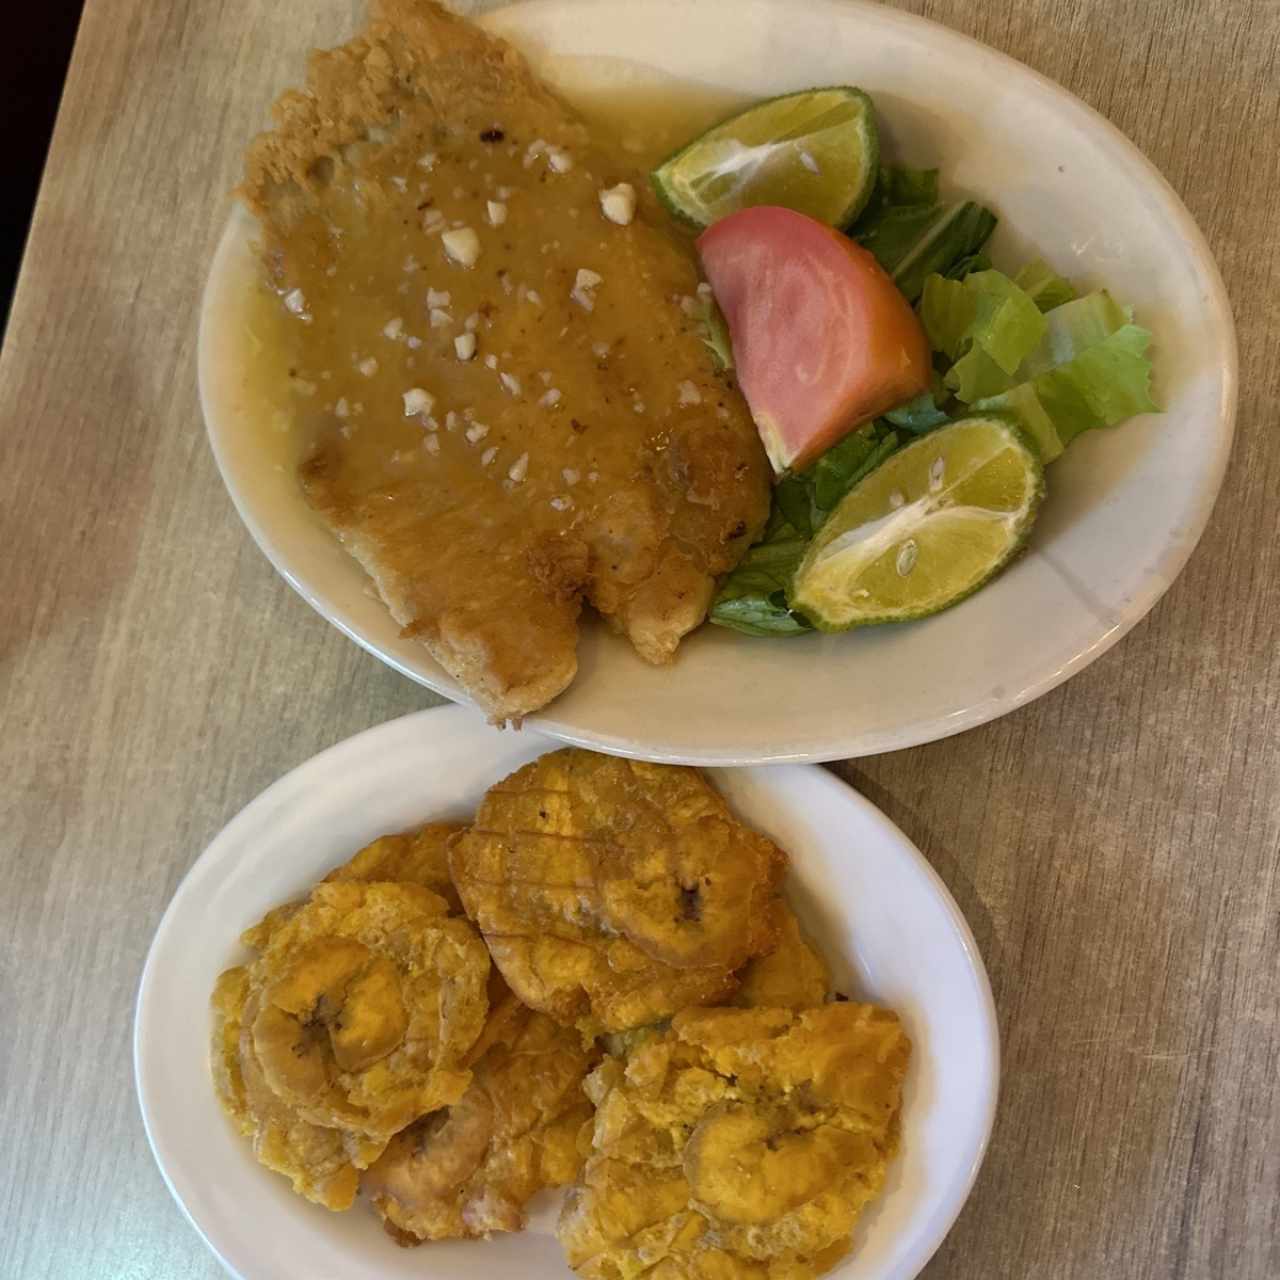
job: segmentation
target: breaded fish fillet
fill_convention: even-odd
[[[692,252],[669,231],[646,183],[537,79],[514,49],[428,0],[378,0],[369,32],[341,48],[312,55],[307,92],[287,92],[275,106],[276,128],[251,146],[242,196],[262,223],[264,263],[298,334],[296,376],[321,388],[300,477],[306,498],[370,574],[393,615],[496,720],[542,707],[573,679],[579,611],[587,600],[652,663],[669,661],[682,637],[703,620],[717,576],[734,566],[768,514],[768,468],[746,405],[705,349],[691,302],[699,283]]]

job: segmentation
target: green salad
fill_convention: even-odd
[[[771,100],[724,122],[684,147],[653,175],[659,194],[684,220],[706,227],[698,246],[718,304],[706,301],[707,341],[721,363],[735,370],[778,472],[769,524],[723,583],[708,615],[713,623],[755,636],[783,636],[923,616],[954,604],[996,574],[1024,544],[1055,462],[1079,435],[1157,409],[1151,393],[1150,335],[1127,306],[1100,287],[1086,291],[1039,259],[1000,271],[986,252],[998,215],[974,200],[945,198],[937,170],[878,165],[867,182],[868,160],[880,156],[874,114],[862,90],[825,88]],[[795,309],[791,326],[761,319],[760,295],[811,270],[816,297],[840,303],[825,326],[818,305]],[[816,347],[841,394],[820,398],[790,372]],[[904,334],[899,349],[882,341],[885,324]],[[899,455],[889,479],[872,480]],[[897,293],[886,305],[884,276]]]

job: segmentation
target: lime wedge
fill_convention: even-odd
[[[877,173],[879,145],[873,104],[865,93],[849,86],[807,90],[767,100],[715,126],[666,160],[651,176],[657,195],[674,215],[701,228],[748,205],[780,205],[840,228],[849,224],[862,209],[870,195]]]
[[[999,572],[1024,544],[1044,492],[1043,469],[1034,448],[1012,422],[993,415],[965,419],[936,431],[890,457],[848,493],[818,532],[795,574],[789,603],[822,630],[837,631],[858,626],[922,618],[958,603]]]

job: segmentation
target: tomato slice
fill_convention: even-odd
[[[805,215],[778,206],[757,206],[740,211],[713,224],[696,242],[703,266],[730,331],[738,379],[776,473],[803,468],[856,426],[922,393],[929,384],[930,356],[926,336],[913,309],[872,255],[833,229]]]

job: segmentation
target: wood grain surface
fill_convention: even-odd
[[[341,0],[88,0],[0,366],[0,1026],[0,1277],[168,1280],[221,1274],[170,1198],[150,1158],[133,1094],[130,1042],[133,997],[150,935],[181,876],[214,833],[265,785],[327,744],[436,699],[368,657],[314,614],[273,572],[237,520],[206,447],[194,390],[195,307],[243,148],[276,91],[296,77],[303,48],[340,39],[360,21],[360,6]],[[1280,732],[1280,551],[1280,246],[1275,211],[1280,185],[1280,6],[1268,0],[909,0],[902,5],[972,34],[1058,80],[1115,121],[1163,169],[1207,234],[1231,292],[1239,324],[1242,390],[1237,445],[1215,515],[1186,572],[1148,619],[1105,658],[1045,698],[987,727],[926,747],[838,767],[925,849],[972,924],[991,972],[1004,1040],[1004,1089],[991,1151],[969,1204],[926,1274],[932,1280],[1224,1277],[1263,1280],[1280,1276]]]

